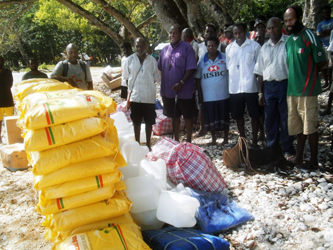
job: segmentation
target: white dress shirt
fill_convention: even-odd
[[[253,93],[258,92],[258,86],[256,78],[253,72],[259,53],[261,46],[256,42],[247,38],[240,47],[236,42],[236,40],[231,43],[226,49],[227,64],[227,68],[229,71],[229,94],[248,93]]]
[[[160,76],[157,65],[157,62],[155,58],[149,55],[147,55],[142,65],[136,53],[135,53],[128,57],[124,64],[123,73],[124,80],[128,80],[128,89],[131,93],[130,101],[133,102],[154,104],[156,101],[156,89],[155,82],[160,82]]]
[[[199,44],[194,40],[192,40],[191,43],[190,43],[195,52],[196,58],[198,59],[199,48]]]
[[[264,44],[259,53],[258,59],[254,69],[255,74],[263,76],[263,81],[280,81],[284,80],[288,78],[288,68],[286,55],[285,42],[288,36],[282,34],[281,38],[275,46],[270,39]]]
[[[126,60],[128,57],[124,56],[121,58],[121,69],[123,73],[123,70],[124,64]],[[122,75],[121,86],[127,87],[127,85],[126,81]]]

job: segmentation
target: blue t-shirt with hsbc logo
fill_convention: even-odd
[[[204,102],[217,101],[224,100],[229,98],[228,77],[228,72],[226,66],[226,58],[225,54],[218,51],[218,55],[214,61],[208,58],[208,52],[200,60],[197,65],[197,69],[196,78],[201,79],[201,85],[203,93],[203,98]]]

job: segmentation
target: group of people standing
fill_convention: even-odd
[[[254,25],[258,28],[251,40],[245,23],[236,23],[225,30],[226,40],[218,40],[216,27],[211,24],[205,25],[204,34],[205,41],[201,43],[196,42],[189,28],[182,30],[178,24],[172,25],[169,31],[170,43],[163,49],[157,62],[144,53],[140,53],[140,43],[146,46],[144,40],[136,39],[136,53],[132,54],[123,64],[124,79],[128,81],[129,93],[126,97],[130,103],[138,106],[133,109],[131,115],[135,128],[139,128],[142,118],[148,121],[148,133],[155,122],[156,113],[152,110],[155,103],[155,82],[159,81],[159,70],[161,74],[161,88],[160,93],[164,104],[163,113],[174,120],[174,138],[179,142],[179,133],[180,115],[185,119],[186,141],[191,142],[192,136],[193,120],[197,115],[202,122],[202,131],[211,131],[212,143],[216,144],[216,130],[224,131],[223,144],[228,143],[230,116],[236,121],[240,136],[245,138],[245,125],[244,116],[246,109],[251,119],[252,131],[252,143],[257,144],[261,123],[260,118],[265,116],[267,147],[281,146],[286,158],[295,164],[305,164],[312,168],[318,168],[318,104],[317,97],[322,91],[319,72],[327,63],[327,57],[321,40],[315,33],[302,25],[302,7],[292,6],[285,9],[283,21],[276,17],[270,18],[267,23],[258,19]],[[304,145],[308,137],[311,155],[309,162],[303,162]],[[294,135],[297,137],[297,151],[293,147]],[[147,95],[151,95],[151,98],[142,99]]]
[[[217,131],[224,131],[223,144],[228,144],[230,116],[236,121],[240,136],[245,138],[245,122],[244,117],[246,109],[251,119],[252,133],[252,143],[257,145],[259,129],[263,133],[263,125],[260,119],[264,117],[268,147],[281,146],[286,158],[296,164],[306,164],[314,168],[318,168],[318,134],[317,130],[318,110],[317,97],[322,91],[319,72],[327,66],[327,51],[332,51],[328,48],[324,49],[326,39],[333,27],[333,21],[330,17],[330,7],[325,7],[324,21],[318,25],[317,35],[302,25],[302,9],[298,6],[291,6],[284,11],[284,21],[276,17],[270,18],[267,23],[259,18],[254,24],[255,32],[248,33],[246,24],[240,22],[225,27],[223,39],[217,37],[217,28],[212,24],[206,24],[203,34],[205,41],[200,44],[196,41],[190,28],[182,30],[178,24],[173,24],[169,30],[170,43],[164,47],[158,60],[146,53],[148,44],[144,38],[135,38],[135,53],[133,53],[130,43],[125,42],[121,48],[124,56],[122,60],[122,73],[123,77],[121,97],[127,100],[134,126],[135,138],[139,142],[141,123],[143,119],[146,125],[147,147],[151,147],[150,141],[152,126],[155,122],[156,82],[161,82],[160,92],[163,102],[163,114],[172,118],[174,126],[173,137],[179,142],[180,117],[185,118],[186,141],[191,143],[194,120],[197,116],[200,124],[199,136],[209,131],[212,136],[212,144],[216,144]],[[67,60],[59,62],[50,77],[83,89],[93,89],[91,74],[88,65],[78,60],[78,50],[74,44],[69,44],[66,49]],[[8,91],[0,91],[0,122],[5,114],[12,115],[13,100]],[[0,75],[2,79],[1,88],[9,90],[13,82],[10,71],[3,68],[4,60],[0,56]],[[34,58],[28,62],[31,70],[22,79],[45,77],[48,76],[38,71],[38,62]],[[303,152],[307,137],[309,141],[311,156],[308,162],[303,162]],[[331,90],[328,108],[326,114],[330,113],[333,91]],[[297,150],[295,151],[293,144],[294,136],[297,136]],[[332,83],[326,80],[328,86]]]

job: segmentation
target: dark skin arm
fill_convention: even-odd
[[[70,78],[61,76],[51,76],[51,79],[55,79],[62,82],[67,82],[72,86],[78,88],[78,86],[75,81]]]
[[[319,71],[320,70],[328,63],[325,59],[325,61],[320,62],[316,64],[316,65]]]
[[[198,91],[199,103],[202,104],[203,102],[203,95],[201,83],[201,79],[196,78],[195,81],[196,87]]]
[[[93,83],[91,82],[87,82],[88,86],[88,90],[93,90]]]
[[[259,88],[259,92],[258,101],[260,106],[265,106],[264,88],[263,76],[259,75],[257,75],[257,77]]]
[[[328,30],[324,30],[321,32],[317,32],[317,36],[321,38],[324,37],[330,36],[331,30],[332,29],[326,29]]]
[[[195,71],[195,69],[191,69],[187,71],[186,72],[182,79],[181,80],[185,83],[188,79]],[[181,89],[183,85],[181,82],[179,82],[174,85],[172,87],[173,90],[177,91],[181,90]]]

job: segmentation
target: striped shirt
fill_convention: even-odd
[[[287,60],[289,72],[288,77],[288,86],[287,95],[294,96],[317,96],[322,92],[319,74],[319,71],[316,64],[326,60],[326,55],[320,39],[309,29],[306,28],[301,31],[297,37],[292,35],[288,38],[286,42]]]

